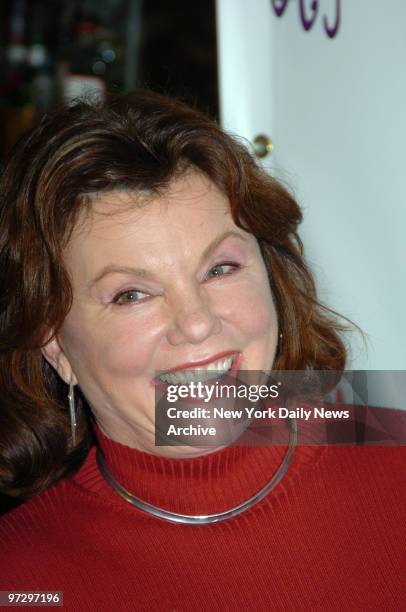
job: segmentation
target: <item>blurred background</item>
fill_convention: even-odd
[[[102,97],[108,92],[116,93],[130,91],[140,86],[182,97],[214,118],[218,117],[217,61],[216,49],[215,0],[200,0],[194,3],[187,0],[102,0],[1,0],[0,5],[0,156],[4,155],[22,132],[36,123],[42,114],[60,102],[74,98],[90,88]]]

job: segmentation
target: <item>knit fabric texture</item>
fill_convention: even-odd
[[[106,483],[97,466],[94,446],[78,471],[0,519],[0,590],[37,591],[64,591],[64,609],[77,611],[138,610],[183,612],[194,610],[406,610],[405,446],[298,446],[287,474],[266,498],[236,518],[210,525],[192,525],[172,524],[144,513],[125,501]],[[148,502],[176,512],[199,515],[223,511],[248,499],[269,481],[283,461],[287,446],[232,446],[205,456],[189,459],[171,459],[145,453],[111,440],[96,428],[96,435],[110,472],[127,490]]]

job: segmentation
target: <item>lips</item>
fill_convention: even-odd
[[[235,351],[223,351],[207,358],[196,361],[191,361],[183,363],[167,370],[161,370],[153,380],[153,385],[166,385],[167,383],[160,378],[160,376],[180,373],[189,370],[193,370],[200,369],[225,359],[232,358],[232,362],[229,371],[230,372],[238,370],[242,357],[242,353],[239,351],[233,350]]]
[[[158,375],[170,373],[182,370],[193,369],[201,366],[205,366],[222,359],[238,355],[240,353],[237,351],[225,351],[214,355],[208,358],[198,361],[184,363],[168,370],[163,371]]]

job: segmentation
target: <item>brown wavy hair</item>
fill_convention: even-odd
[[[301,210],[289,191],[259,167],[243,145],[225,133],[216,123],[179,101],[144,90],[113,98],[104,103],[77,102],[46,115],[35,129],[24,136],[11,152],[0,179],[0,388],[0,490],[25,500],[43,490],[79,466],[88,452],[92,436],[86,407],[79,422],[76,446],[71,443],[66,386],[42,356],[41,349],[61,326],[72,304],[72,288],[63,263],[62,251],[68,242],[80,209],[91,206],[91,198],[95,193],[121,189],[160,194],[176,175],[191,168],[198,169],[206,175],[227,195],[235,223],[257,237],[268,271],[283,339],[274,364],[275,369],[300,369],[343,370],[347,352],[340,335],[346,328],[331,311],[317,301],[314,282],[303,257],[303,249],[297,230],[302,218]]]

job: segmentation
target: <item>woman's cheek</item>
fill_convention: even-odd
[[[150,369],[153,352],[151,340],[148,336],[136,333],[132,330],[128,330],[128,332],[118,333],[114,333],[108,338],[104,338],[100,344],[100,354],[103,356],[102,361],[102,367],[109,374],[120,377],[129,375],[132,376],[141,374]]]
[[[254,305],[247,305],[246,314],[243,324],[247,334],[254,338],[262,337],[264,333],[269,333],[272,329],[277,327],[277,323],[276,316],[272,301],[265,303],[258,302]]]
[[[147,340],[148,336],[133,324],[129,324],[129,320],[118,321],[96,325],[91,323],[85,324],[83,320],[80,325],[71,319],[64,327],[61,334],[61,338],[65,352],[74,369],[76,367],[84,372],[92,373],[95,378],[98,372],[104,376],[123,376],[136,373],[145,369],[147,365],[150,352],[150,347]]]
[[[117,317],[103,332],[98,341],[100,354],[103,355],[103,366],[108,373],[118,377],[139,376],[153,371],[157,347],[159,346],[160,331],[162,327],[161,317],[149,316],[147,312],[143,317],[130,310],[123,314],[120,321]],[[129,309],[134,308],[129,305]]]
[[[266,277],[262,282],[254,284],[247,283],[229,302],[233,305],[230,313],[236,326],[246,334],[255,337],[267,332],[273,327],[277,327],[277,321],[276,312],[268,280]]]

